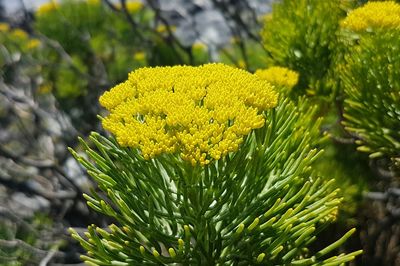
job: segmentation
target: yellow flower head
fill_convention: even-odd
[[[146,58],[146,54],[143,52],[136,52],[134,55],[134,59],[137,61],[144,61]]]
[[[265,121],[262,112],[277,105],[277,94],[269,83],[248,72],[222,64],[207,64],[199,67],[185,66],[142,68],[130,73],[127,81],[116,86],[109,91],[104,93],[100,98],[101,105],[109,110],[110,114],[102,120],[104,128],[114,134],[121,145],[140,149],[144,159],[150,159],[162,153],[180,153],[181,157],[194,165],[199,164],[203,166],[209,163],[213,159],[217,160],[231,152],[236,151],[246,135],[254,129],[263,127]]]
[[[139,1],[131,1],[126,3],[127,10],[132,13],[135,13],[139,11],[143,7],[143,3],[142,3]]]
[[[5,32],[9,31],[10,27],[8,23],[0,23],[0,32]]]
[[[19,39],[27,39],[28,37],[28,33],[21,29],[17,28],[18,29],[15,29],[11,32],[12,36],[13,36]]]
[[[126,7],[127,11],[131,13],[135,13],[141,10],[143,6],[143,3],[140,1],[128,1],[130,2],[126,2]],[[119,3],[116,5],[118,9],[121,9],[121,4]]]
[[[51,92],[53,88],[52,84],[50,83],[47,83],[40,85],[38,89],[38,93],[42,94],[46,94]]]
[[[298,83],[299,75],[298,73],[289,69],[282,67],[276,66],[265,69],[260,69],[255,72],[255,75],[259,76],[260,78],[265,80],[269,82],[273,85],[284,87],[290,90]]]
[[[159,25],[158,25],[156,29],[157,32],[160,33],[165,33],[169,30],[167,30],[167,26],[163,24]],[[170,32],[175,32],[176,30],[176,26],[171,25],[169,29],[172,31]]]
[[[58,4],[57,4],[53,1],[51,1],[42,5],[37,9],[36,14],[39,16],[48,13],[57,9]]]
[[[37,39],[33,39],[29,40],[26,44],[27,49],[34,49],[38,47],[40,47],[38,46],[42,43]]]
[[[369,29],[383,28],[386,29],[400,29],[400,4],[398,4],[393,1],[385,1],[383,2],[369,2],[363,6],[352,11],[348,15],[341,23],[341,28],[349,29],[355,31],[363,31]]]

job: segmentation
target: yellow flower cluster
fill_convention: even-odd
[[[144,158],[149,159],[163,153],[180,153],[181,157],[194,165],[199,164],[203,166],[209,163],[213,159],[217,160],[231,152],[236,151],[246,135],[250,133],[252,129],[261,128],[265,123],[262,112],[277,105],[277,94],[269,83],[248,72],[222,64],[207,64],[199,67],[185,66],[142,68],[130,73],[127,81],[114,87],[100,97],[100,104],[111,112],[102,121],[104,128],[113,133],[121,145],[140,149]]]
[[[0,32],[6,32],[10,30],[10,27],[8,23],[0,23]]]
[[[167,33],[168,31],[168,29],[166,25],[162,24],[160,26],[159,24],[156,28],[156,32],[161,33]],[[175,32],[176,30],[176,26],[172,25],[171,26],[170,24],[169,29],[171,32]]]
[[[44,4],[40,6],[39,7],[36,12],[36,14],[40,16],[41,15],[46,14],[58,8],[58,4],[53,1],[51,1],[49,2]]]
[[[127,10],[132,13],[136,13],[137,12],[143,7],[143,3],[142,3],[139,1],[131,1],[126,3]]]
[[[134,54],[134,60],[139,61],[144,61],[146,59],[146,55],[145,52],[140,51],[135,53]]]
[[[298,83],[299,75],[298,73],[287,68],[276,66],[274,66],[267,69],[260,69],[255,72],[255,75],[259,76],[260,78],[265,80],[269,82],[273,85],[288,88],[286,89],[290,90]]]
[[[128,1],[130,2],[126,2],[126,7],[127,11],[131,13],[135,13],[141,10],[143,6],[143,3],[139,1]],[[119,3],[116,5],[118,9],[121,9],[121,4]]]
[[[13,37],[17,37],[16,38],[25,40],[26,39],[29,37],[28,33],[21,29],[17,28],[18,29],[14,29],[11,33]]]
[[[341,28],[349,29],[355,31],[362,31],[367,29],[388,28],[396,29],[400,29],[400,5],[393,1],[386,1],[382,2],[369,2],[363,6],[352,11],[348,15],[341,23]]]
[[[27,43],[26,45],[27,49],[35,49],[39,47],[41,43],[40,40],[36,39],[32,38],[34,39],[30,39]]]

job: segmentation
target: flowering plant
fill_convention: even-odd
[[[170,265],[247,265],[251,264],[292,265],[341,265],[357,256],[361,251],[335,256],[328,255],[337,248],[353,233],[353,229],[327,247],[315,252],[307,249],[325,226],[335,219],[341,199],[337,197],[337,190],[332,188],[332,181],[324,182],[312,171],[312,162],[322,153],[311,144],[319,135],[318,127],[321,120],[314,121],[315,108],[311,108],[303,98],[297,107],[289,100],[280,100],[270,84],[253,74],[221,64],[210,64],[197,67],[181,66],[138,69],[131,73],[127,81],[115,87],[101,97],[100,102],[110,113],[102,120],[103,124],[115,137],[104,137],[95,132],[90,135],[91,145],[81,139],[87,157],[70,150],[76,158],[97,182],[105,197],[99,191],[85,196],[90,207],[99,212],[114,218],[118,223],[103,229],[91,224],[83,237],[71,228],[72,235],[89,252],[81,257],[88,265]]]
[[[399,140],[400,117],[399,119],[400,84],[399,80],[400,48],[398,41],[400,37],[400,5],[392,1],[372,2],[354,10],[341,22],[343,41],[345,48],[344,62],[340,67],[340,76],[344,86],[345,98],[344,106],[345,128],[357,137],[358,150],[368,152],[371,158],[392,158],[397,164],[400,157],[399,150],[400,145]]]
[[[330,82],[330,68],[335,55],[335,50],[337,41],[335,33],[339,25],[340,18],[345,17],[347,8],[351,6],[353,1],[347,1],[335,0],[329,1],[311,0],[300,0],[296,1],[286,0],[275,2],[271,15],[267,15],[264,20],[264,26],[261,32],[261,35],[265,49],[269,52],[269,56],[268,60],[270,65],[277,65],[287,67],[299,73],[298,93],[302,94],[306,91],[310,95],[330,96],[332,92],[332,85]]]

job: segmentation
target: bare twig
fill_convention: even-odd
[[[54,256],[56,255],[57,251],[56,249],[51,249],[53,250],[50,250],[46,256],[40,261],[39,266],[47,266],[47,265]]]

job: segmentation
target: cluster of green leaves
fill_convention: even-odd
[[[176,41],[167,43],[166,39],[171,39],[169,35],[173,28],[155,24],[155,14],[153,10],[138,1],[128,1],[124,4],[114,5],[111,8],[100,1],[65,0],[58,4],[54,4],[54,7],[42,11],[38,10],[34,27],[36,31],[53,40],[57,41],[71,58],[72,66],[65,66],[65,58],[61,57],[52,60],[52,67],[47,69],[48,73],[45,73],[45,79],[52,82],[59,97],[75,97],[87,93],[90,88],[96,80],[102,80],[103,84],[96,85],[110,86],[125,79],[128,73],[134,69],[148,65],[169,65],[189,63],[194,64],[204,63],[208,60],[207,51],[203,49],[194,49],[187,47],[189,54],[193,57],[192,62]],[[93,79],[82,79],[77,70],[82,74],[91,76]]]
[[[263,48],[262,44],[256,41],[252,40],[238,40],[239,37],[233,37],[230,44],[228,44],[219,50],[219,59],[221,62],[251,71],[265,67],[265,58],[267,54]]]
[[[125,78],[126,74],[133,69],[146,65],[146,53],[142,49],[141,41],[124,17],[122,11],[113,11],[98,1],[63,1],[59,4],[49,5],[48,10],[39,9],[36,16],[34,27],[37,32],[59,43],[61,47],[72,59],[68,61],[62,56],[54,56],[48,59],[49,67],[45,68],[43,74],[46,82],[51,83],[57,95],[62,98],[76,97],[87,93],[89,83],[94,80],[87,79],[87,75],[107,83],[113,84]],[[144,28],[148,27],[152,17],[151,12],[145,8],[140,8],[127,14]],[[144,31],[140,34],[150,34]],[[143,55],[134,57],[139,53]]]
[[[340,265],[352,259],[362,251],[330,257],[330,253],[341,245],[355,230],[350,231],[334,243],[314,253],[307,248],[327,225],[334,220],[341,200],[332,186],[333,180],[325,181],[316,177],[311,165],[322,153],[312,145],[319,136],[320,120],[315,121],[315,107],[311,109],[306,99],[300,99],[297,107],[289,100],[282,100],[276,108],[265,112],[266,124],[263,128],[254,131],[247,137],[239,150],[204,167],[194,167],[176,155],[165,155],[145,161],[138,150],[119,146],[113,138],[107,138],[93,132],[89,138],[94,147],[82,140],[86,155],[80,155],[71,149],[72,153],[98,183],[102,193],[93,191],[91,195],[84,195],[90,207],[99,212],[114,218],[120,225],[111,225],[107,230],[91,225],[84,237],[71,229],[72,235],[89,252],[81,258],[89,265],[130,265],[134,263],[144,265],[167,265],[177,263],[188,265],[247,265],[251,264],[284,265]]]
[[[269,52],[269,56],[268,60],[270,65],[284,66],[297,71],[300,75],[300,79],[297,87],[297,91],[304,95],[304,89],[311,95],[329,96],[332,92],[332,85],[329,78],[331,65],[335,54],[334,50],[337,42],[335,34],[338,28],[339,21],[346,16],[346,9],[352,5],[352,1],[332,0],[333,1],[310,0],[300,0],[296,1],[286,0],[278,1],[274,4],[272,13],[265,17],[264,27],[261,33],[265,49]]]
[[[284,66],[298,71],[300,75],[299,83],[287,97],[305,94],[312,97],[311,101],[319,106],[319,115],[323,117],[321,130],[332,139],[322,144],[323,148],[328,151],[317,163],[316,168],[322,176],[333,177],[338,180],[337,185],[341,188],[342,194],[345,198],[343,205],[347,216],[352,216],[357,208],[362,192],[367,186],[368,177],[372,175],[368,170],[368,163],[362,154],[348,154],[356,147],[350,144],[352,138],[342,124],[343,117],[344,81],[339,77],[347,73],[357,79],[357,73],[350,73],[342,67],[346,50],[347,42],[352,42],[349,33],[340,32],[340,21],[345,18],[347,13],[362,3],[353,0],[343,1],[325,1],[313,0],[287,1],[283,0],[274,4],[272,14],[265,17],[264,27],[261,33],[265,49],[270,53],[269,64]],[[359,119],[357,114],[354,119]],[[360,97],[358,101],[364,101]]]
[[[343,41],[347,44],[343,62],[339,67],[339,71],[345,94],[344,109],[344,124],[347,131],[355,135],[357,139],[358,150],[369,153],[370,158],[380,158],[382,157],[391,158],[396,161],[400,160],[400,82],[399,78],[400,74],[400,46],[398,43],[400,36],[400,30],[393,30],[387,29],[357,34],[348,34],[343,36],[351,36],[351,39],[347,38]]]

